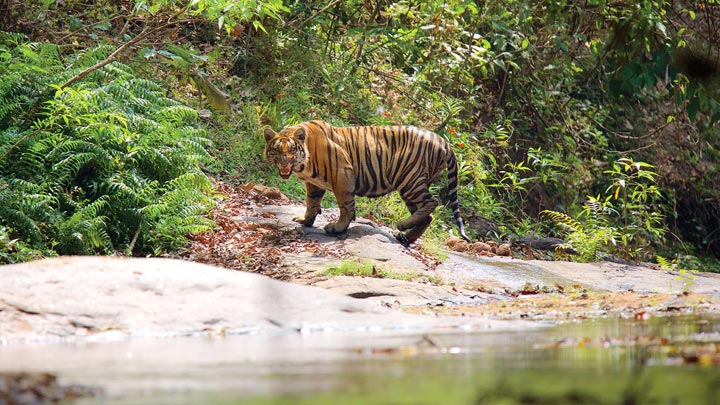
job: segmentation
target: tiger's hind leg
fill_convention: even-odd
[[[432,213],[439,203],[430,193],[425,183],[421,180],[415,183],[417,187],[411,187],[410,190],[403,193],[401,195],[411,214],[408,218],[398,223],[397,227],[400,232],[394,236],[403,244],[407,246],[417,240],[429,226],[432,221]]]
[[[427,185],[423,179],[414,183],[414,185],[407,190],[401,190],[401,196],[411,212],[411,216],[397,224],[397,228],[401,231],[408,230],[426,222],[428,217],[431,215],[439,203],[430,193]]]
[[[432,216],[428,215],[423,222],[404,232],[397,231],[394,235],[399,242],[404,245],[408,246],[413,243],[422,235],[432,222]]]

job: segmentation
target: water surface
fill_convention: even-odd
[[[81,404],[102,403],[194,404],[203,403],[287,403],[328,404],[407,403],[510,404],[514,403],[661,404],[720,404],[720,316],[676,316],[645,320],[609,319],[564,324],[537,330],[517,332],[472,332],[423,335],[390,333],[320,334],[287,333],[267,336],[235,336],[212,338],[145,339],[116,342],[16,345],[0,347],[0,365],[4,370],[14,365],[28,371],[50,371],[58,374],[62,383],[101,386],[105,392],[104,397],[81,400]]]

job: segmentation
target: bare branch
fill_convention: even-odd
[[[129,41],[122,44],[105,59],[86,69],[76,75],[60,86],[62,90],[81,80],[94,71],[99,69],[111,63],[117,59],[117,57],[129,48],[139,43],[152,34],[165,29],[170,26],[189,21],[191,19],[184,19],[182,20],[167,22],[155,28],[151,29],[147,27],[139,34]]]

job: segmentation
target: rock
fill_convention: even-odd
[[[95,388],[73,385],[68,386],[60,385],[57,380],[57,376],[53,374],[42,372],[0,372],[0,404],[38,404],[73,400],[81,397],[94,396],[101,394],[102,390]]]
[[[81,339],[102,340],[138,337],[184,336],[189,335],[259,333],[282,330],[311,332],[332,330],[395,329],[457,324],[457,320],[440,321],[389,310],[373,303],[352,298],[319,288],[282,282],[255,274],[228,270],[191,262],[156,258],[86,257],[62,257],[0,267],[2,282],[0,286],[0,344],[18,341]]]
[[[593,290],[619,291],[676,292],[688,287],[695,292],[710,293],[720,291],[720,275],[708,273],[697,273],[691,286],[685,286],[686,280],[679,279],[678,275],[641,266],[631,266],[604,262],[596,263],[580,263],[556,261],[510,259],[511,245],[490,240],[470,245],[460,238],[450,236],[445,243],[451,251],[464,251],[476,255],[450,254],[448,259],[429,274],[447,284],[452,284],[461,289],[502,292],[520,290],[527,281],[546,289],[555,289],[558,285],[569,287],[577,285]],[[314,228],[302,227],[292,222],[292,217],[302,214],[304,207],[295,205],[255,207],[259,219],[272,212],[272,219],[280,225],[299,227],[306,238],[317,240],[323,246],[329,249],[344,250],[349,255],[362,261],[371,260],[374,264],[401,273],[419,273],[428,271],[428,267],[408,254],[408,250],[394,240],[391,229],[377,225],[364,218],[352,223],[346,235],[339,237],[325,235],[322,226],[337,217],[337,209],[323,210]],[[297,274],[304,274],[298,282],[314,284],[313,278],[323,272],[323,267],[343,260],[288,255],[285,260],[288,267],[298,267]],[[546,243],[553,245],[560,240],[534,238],[531,244]],[[299,271],[306,267],[308,272]],[[491,252],[485,251],[489,245]],[[486,253],[475,253],[479,250]]]
[[[480,305],[492,301],[506,300],[505,297],[447,286],[441,286],[410,281],[364,277],[337,276],[313,284],[313,285],[355,298],[359,298],[378,303],[378,304],[398,308],[416,306],[456,305]]]
[[[444,281],[467,289],[478,288],[495,291],[520,291],[526,283],[537,285],[541,289],[556,289],[558,285],[575,289],[584,288],[588,290],[618,292],[633,291],[637,293],[676,293],[685,289],[694,293],[713,294],[720,299],[720,273],[695,273],[693,280],[683,279],[681,274],[639,266],[624,265],[610,262],[582,263],[559,261],[533,260],[519,260],[508,257],[495,257],[471,256],[463,254],[449,253],[447,259],[435,269],[434,275]],[[669,302],[666,307],[678,306],[676,302]]]
[[[258,184],[254,184],[253,190],[262,196],[272,200],[289,201],[289,200],[279,189]]]
[[[526,262],[505,257],[496,257],[492,258],[481,256],[473,256],[451,253],[448,257],[435,271],[435,275],[446,282],[469,289],[480,288],[497,292],[508,291],[512,292],[522,290],[528,284],[536,285],[540,287],[553,287],[557,285],[570,285],[574,283],[571,278],[558,276]]]
[[[522,248],[528,248],[547,251],[554,251],[559,248],[566,253],[570,254],[574,254],[578,253],[574,249],[567,247],[563,247],[567,244],[564,240],[552,237],[544,237],[526,236],[518,239],[511,244],[515,247]]]
[[[358,259],[362,262],[369,260],[373,263],[401,274],[414,273],[427,270],[427,266],[412,256],[409,251],[396,240],[390,228],[380,226],[364,218],[353,221],[345,234],[336,236],[332,235],[327,235],[323,229],[326,224],[339,216],[339,210],[335,208],[323,209],[323,213],[318,216],[313,227],[304,227],[292,221],[292,218],[301,215],[304,211],[304,207],[287,205],[285,206],[267,205],[262,207],[257,207],[256,211],[261,215],[269,213],[273,215],[273,220],[283,225],[298,227],[306,239],[315,240],[330,250],[341,251]]]
[[[451,236],[446,240],[445,245],[449,248],[454,251],[461,252],[465,252],[469,250],[470,246],[466,241],[454,236]]]
[[[480,254],[492,252],[492,248],[489,244],[482,242],[474,242],[471,248],[472,252],[476,254]]]
[[[495,254],[499,256],[511,256],[511,251],[510,244],[506,243],[505,243],[498,245],[495,250]]]
[[[687,295],[681,294],[673,298],[666,300],[662,305],[664,311],[672,312],[673,311],[679,311],[684,309],[688,307],[688,300]]]
[[[497,223],[492,220],[473,213],[471,213],[465,217],[466,228],[472,231],[483,237],[490,235],[496,235],[500,233],[499,227]]]

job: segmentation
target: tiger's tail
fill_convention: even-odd
[[[465,234],[463,221],[460,215],[459,203],[457,190],[458,184],[458,170],[457,159],[454,152],[450,149],[447,160],[448,190],[448,194],[450,202],[450,207],[453,211],[453,215],[459,230],[459,233],[463,239],[470,243],[472,242],[469,237]]]

